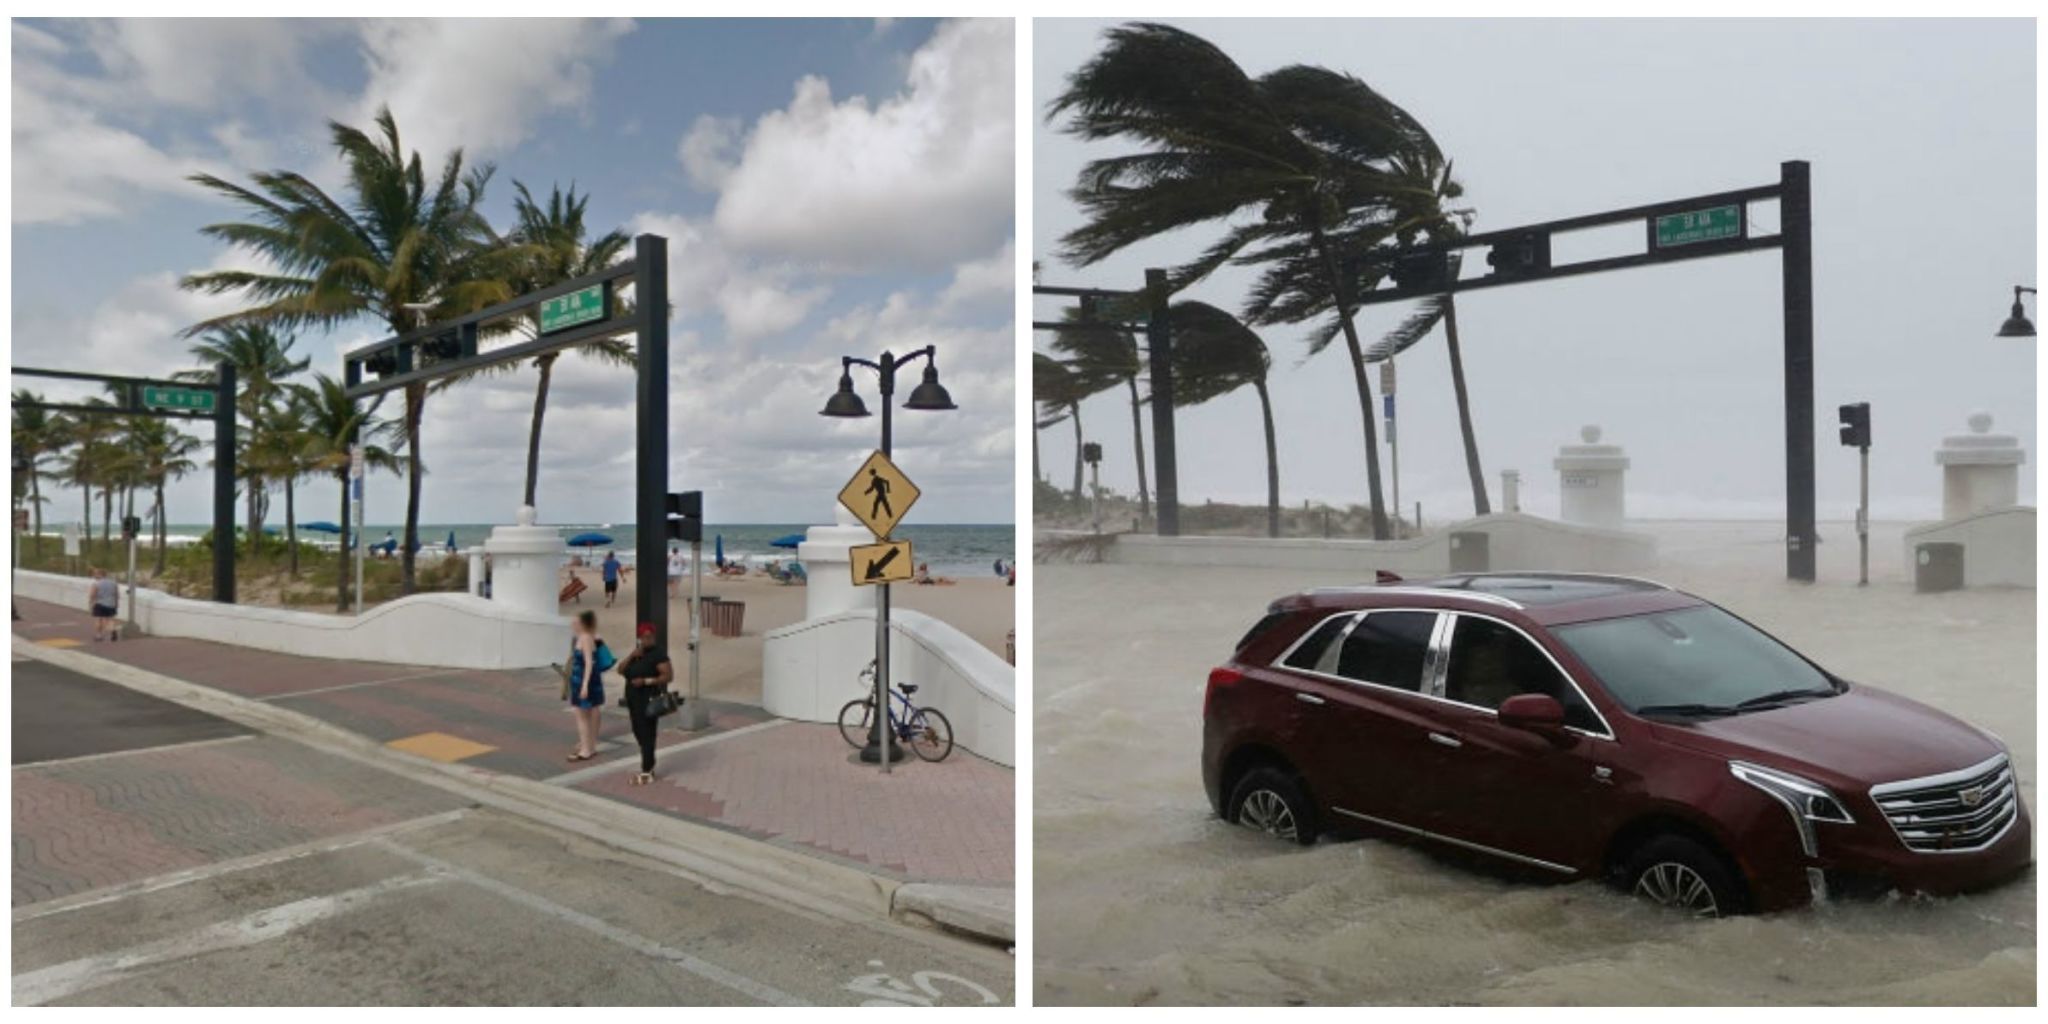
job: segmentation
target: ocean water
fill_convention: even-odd
[[[919,563],[929,563],[934,573],[959,577],[992,576],[994,560],[1014,561],[1016,530],[1011,524],[932,524],[899,526],[897,538],[910,540]],[[773,547],[771,542],[793,533],[802,533],[814,524],[706,524],[704,550],[708,557],[715,549],[713,537],[723,537],[725,557],[753,564],[792,557],[793,551]],[[637,530],[632,524],[583,523],[556,525],[565,539],[584,533],[600,533],[614,541],[595,550],[615,550],[623,563],[634,562]],[[444,549],[451,531],[458,549],[481,543],[487,538],[494,524],[438,524],[421,524],[419,534],[424,549]],[[203,524],[173,524],[168,528],[174,544],[180,538],[195,539],[211,527]],[[373,544],[380,542],[387,532],[396,538],[401,532],[401,523],[371,523],[364,532]],[[302,541],[322,546],[333,546],[335,535],[300,530]],[[281,521],[265,524],[282,531]]]

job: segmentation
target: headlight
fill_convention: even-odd
[[[1853,824],[1854,820],[1840,800],[1820,784],[1783,772],[1740,761],[1730,761],[1730,770],[1735,777],[1761,790],[1785,807],[1792,817],[1806,856],[1817,856],[1817,840],[1813,822]]]

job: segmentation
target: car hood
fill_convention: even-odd
[[[1722,718],[1680,723],[1657,721],[1652,726],[1661,739],[1705,752],[1799,772],[1819,782],[1859,791],[1877,784],[1944,773],[1978,764],[2001,751],[2001,746],[1982,730],[1926,705],[1873,687],[1857,685],[1839,696]]]

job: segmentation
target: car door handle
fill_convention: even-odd
[[[1325,705],[1326,701],[1322,698],[1312,694],[1304,692],[1296,692],[1295,697],[1298,701],[1309,704],[1318,706]]]
[[[1452,748],[1462,747],[1462,741],[1453,736],[1435,732],[1431,732],[1427,734],[1430,741],[1439,745]]]

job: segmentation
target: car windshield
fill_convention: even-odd
[[[1718,607],[1704,605],[1677,610],[1555,627],[1554,634],[1590,668],[1613,697],[1633,712],[1690,715],[1734,714],[1836,693],[1831,679],[1781,643]]]

